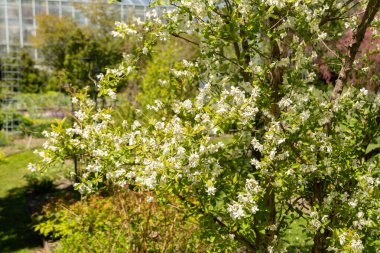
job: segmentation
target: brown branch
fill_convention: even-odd
[[[238,60],[240,60],[241,55],[240,48],[238,42],[235,42],[233,43],[235,54]]]
[[[181,36],[181,35],[175,33],[171,33],[171,35],[175,37],[180,39],[185,40],[185,41],[197,46],[199,46],[199,43],[193,41]],[[222,54],[215,52],[215,54],[230,62],[239,67],[241,67],[241,65],[233,60],[234,59],[231,59]]]
[[[298,210],[294,207],[298,202],[300,200],[304,197],[300,196],[293,201],[290,200],[290,203],[288,203],[288,207],[283,214],[280,215],[280,218],[282,215],[282,217],[279,222],[277,227],[279,228],[278,231],[279,232],[281,228],[284,223],[286,218],[288,218],[288,215],[289,211],[295,211],[301,216],[302,216],[302,212],[301,215]],[[303,204],[302,206],[304,206]]]
[[[230,0],[226,0],[224,1],[229,12],[231,12],[232,8],[232,6],[230,2],[228,1]]]
[[[359,50],[359,48],[364,38],[366,30],[370,25],[374,18],[380,7],[380,0],[370,0],[366,8],[364,15],[353,36],[353,43],[349,46],[348,53],[344,60],[343,59],[343,64],[339,73],[338,79],[336,81],[334,89],[331,98],[331,102],[334,103],[337,98],[341,93],[344,85],[352,69],[352,65]]]
[[[227,18],[227,16],[225,14],[221,13],[215,9],[212,9],[212,11],[218,15],[223,19]]]
[[[271,25],[271,28],[270,26],[269,30],[273,30],[273,29],[278,27],[280,25],[280,21],[281,23],[284,19],[284,17],[280,19],[278,19],[278,21]]]
[[[327,49],[337,58],[341,58],[335,53],[336,52],[332,50],[323,40],[322,38],[321,41],[322,43],[326,48]]]
[[[220,226],[224,228],[228,229],[231,234],[235,235],[235,238],[243,243],[248,247],[251,249],[255,249],[255,245],[248,239],[243,236],[237,231],[233,230],[219,218],[215,216],[211,213],[207,213],[207,215],[210,215],[213,220]],[[205,215],[204,209],[200,206],[190,201],[183,196],[179,194],[174,194],[180,201],[191,206],[191,208],[195,209],[198,213]]]
[[[338,16],[332,17],[334,13],[330,10],[332,10],[332,7],[335,1],[330,5],[329,10],[326,15],[321,18],[319,25],[319,27],[321,27],[327,23],[331,21],[347,18],[350,18],[348,17],[342,17],[356,6],[360,3],[358,2],[353,5],[354,6],[349,7],[346,11],[339,14]],[[355,0],[350,0],[345,3],[346,6],[348,6]]]
[[[355,4],[347,10],[347,12],[335,17],[327,18],[323,20],[323,23],[321,19],[321,21],[319,27],[321,27],[325,24],[329,22],[337,20],[350,19],[354,16],[357,15],[363,14],[364,12],[364,11],[354,15],[353,13],[353,15],[349,15],[345,16],[343,15],[345,14],[355,7],[359,4],[359,2]]]
[[[366,161],[370,160],[372,157],[376,157],[375,156],[380,154],[380,147],[376,147],[378,148],[375,148],[366,154],[365,153],[365,157],[364,155]]]
[[[252,249],[256,248],[255,247],[248,239],[242,236],[236,231],[230,231],[232,230],[228,231],[233,234],[234,234],[236,239],[241,241],[251,248]],[[212,217],[215,222],[222,227],[229,229],[230,229],[227,225],[220,220],[220,218],[214,216]]]
[[[187,42],[188,42],[194,45],[199,46],[199,43],[193,41],[184,37],[180,36],[180,35],[175,33],[171,33],[171,35],[177,38],[179,38],[186,41]]]

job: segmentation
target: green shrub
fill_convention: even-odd
[[[44,207],[43,213],[35,218],[36,224],[34,229],[43,235],[53,239],[60,239],[59,245],[54,252],[112,252],[157,252],[206,252],[212,248],[214,238],[200,239],[201,230],[197,224],[184,221],[185,214],[171,205],[162,206],[156,201],[152,201],[151,193],[139,193],[131,191],[119,192],[109,196],[94,196],[75,202],[70,196],[66,199],[58,199]]]
[[[32,94],[28,93],[18,94],[14,97],[15,101],[13,108],[20,110],[26,110],[31,118],[37,118],[41,116],[42,109],[58,109],[56,108],[67,110],[70,106],[70,98],[62,93],[56,92],[48,92],[44,94]]]
[[[33,124],[33,120],[30,118],[24,115],[21,115],[21,121],[23,126],[32,126]]]
[[[31,124],[23,124],[20,128],[20,129],[24,135],[31,135],[35,137],[39,137],[39,138],[43,137],[42,132],[50,129],[52,124],[54,124],[54,121],[50,119],[33,119],[32,121],[31,119]]]
[[[26,174],[24,177],[28,183],[28,186],[32,188],[35,193],[45,193],[52,192],[53,190],[53,179],[49,176],[36,173],[28,173],[30,174]]]

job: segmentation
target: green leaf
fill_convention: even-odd
[[[235,185],[238,179],[238,173],[235,173],[234,177],[233,178],[233,182]]]

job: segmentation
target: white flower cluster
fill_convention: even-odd
[[[112,36],[117,37],[125,38],[126,35],[133,35],[137,34],[137,32],[134,28],[133,26],[129,26],[125,23],[121,22],[116,21],[118,22],[115,22],[115,30],[111,32]]]
[[[243,210],[247,210],[249,213],[254,214],[259,210],[256,200],[260,199],[263,189],[255,179],[251,178],[250,178],[246,180],[244,192],[238,194],[237,201],[233,201],[232,203],[228,205],[228,209],[227,209],[233,219],[238,219],[242,218],[246,216],[246,212]]]
[[[246,214],[245,213],[243,209],[244,209],[244,205],[237,202],[233,202],[232,204],[229,204],[227,210],[230,214],[233,219],[239,219],[245,217]]]
[[[157,112],[163,107],[163,103],[160,100],[156,100],[154,101],[155,105],[147,105],[147,109],[152,110],[156,112]]]

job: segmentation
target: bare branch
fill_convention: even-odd
[[[321,40],[322,44],[337,58],[341,58],[334,52],[336,51],[334,51],[329,47],[328,46],[323,40]]]

